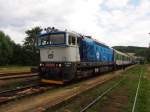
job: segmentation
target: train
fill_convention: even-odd
[[[114,70],[121,68],[124,68],[130,65],[134,64],[134,60],[132,57],[125,53],[116,50],[110,47],[105,44],[94,39],[90,36],[81,35],[81,34],[70,31],[49,31],[51,32],[46,32],[39,35],[38,38],[38,47],[40,51],[40,58],[39,73],[41,81],[41,82],[45,83],[56,84],[64,84],[71,81],[92,76],[99,74],[103,72]]]

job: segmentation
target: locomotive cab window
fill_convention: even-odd
[[[76,45],[76,37],[69,35],[69,37],[68,41],[69,45]]]
[[[64,34],[52,34],[54,35],[50,35],[48,36],[50,44],[61,44],[65,43],[65,41]]]
[[[43,45],[41,46],[50,45],[56,45],[57,43],[57,45],[61,44],[65,44],[66,43],[65,40],[65,35],[63,34],[47,34],[49,35],[45,35],[39,38],[38,40],[38,44],[39,46]]]

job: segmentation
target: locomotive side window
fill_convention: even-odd
[[[68,39],[69,45],[76,45],[76,38],[72,36],[69,35],[69,41]]]
[[[48,39],[49,38],[45,37],[41,39],[41,45],[47,45],[48,43]]]
[[[41,45],[46,45],[47,41],[44,39],[43,38]]]

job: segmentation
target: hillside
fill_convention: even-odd
[[[138,56],[144,56],[145,52],[148,48],[144,47],[128,46],[114,46],[113,48],[122,52],[134,53]]]

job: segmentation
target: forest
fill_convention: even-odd
[[[36,47],[36,43],[37,35],[41,33],[42,29],[39,27],[35,27],[30,30],[25,31],[26,35],[25,39],[24,40],[22,45],[18,44],[16,44],[12,39],[11,41],[11,37],[6,34],[2,31],[0,31],[0,66],[13,65],[34,66],[38,65],[39,63],[40,58],[39,57],[39,51]]]

